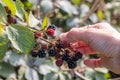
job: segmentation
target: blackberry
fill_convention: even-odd
[[[33,51],[31,51],[30,54],[32,57],[37,57],[37,53]]]
[[[7,19],[7,22],[10,24],[14,23],[14,19],[15,18],[11,17]]]
[[[57,55],[57,52],[54,48],[50,48],[48,52],[49,56],[53,57]]]
[[[53,29],[54,31],[56,27],[53,23],[52,25],[50,25],[49,24],[48,29]]]
[[[60,41],[61,42],[57,42],[56,44],[57,48],[61,48],[59,49],[64,48],[64,43]]]
[[[17,23],[17,19],[14,19],[14,23]]]
[[[72,61],[78,61],[80,59],[77,57],[72,57]]]
[[[34,36],[38,37],[42,37],[43,36],[42,32],[38,32],[34,34],[36,35]]]
[[[77,65],[77,62],[75,61],[71,61],[67,62],[68,66],[70,69],[74,69]]]
[[[7,18],[11,18],[11,15],[9,14],[8,13]]]
[[[75,57],[79,58],[80,60],[82,58],[83,54],[80,52],[76,52]]]
[[[48,29],[46,33],[50,36],[54,36],[55,30],[54,30],[50,28],[51,29]]]
[[[38,55],[41,59],[42,58],[46,57],[46,54],[44,49],[40,49],[38,53]]]
[[[10,14],[11,14],[11,10],[6,6],[4,7],[7,13]]]
[[[62,66],[63,62],[63,60],[61,59],[57,59],[56,62],[55,62],[58,67]]]
[[[62,59],[62,60],[67,61],[71,60],[69,53],[64,53]]]
[[[82,58],[83,54],[80,52],[76,52],[75,56],[73,57],[72,58],[73,61],[77,61]]]

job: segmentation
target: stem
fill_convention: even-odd
[[[53,45],[56,45],[54,43],[49,40],[48,40],[44,38],[40,37],[41,40],[45,40],[44,41]]]
[[[77,71],[74,71],[76,75],[83,79],[84,80],[91,80],[87,78],[81,74]]]
[[[83,26],[84,25],[86,21],[94,11],[98,8],[98,4],[101,3],[99,2],[103,0],[95,0],[95,2],[90,10],[86,16],[80,24],[79,27]]]

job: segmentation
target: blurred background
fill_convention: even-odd
[[[57,26],[56,33],[57,38],[60,34],[60,33],[68,31],[72,28],[75,27],[81,27],[87,25],[93,24],[104,21],[110,23],[115,28],[119,31],[120,31],[120,0],[21,0],[24,6],[24,9],[29,12],[30,11],[32,11],[33,16],[42,23],[43,18],[47,15],[49,18],[49,24],[53,24]],[[11,51],[7,51],[5,56],[3,60],[4,61],[0,63],[0,80],[119,80],[120,75],[115,74],[111,72],[105,68],[99,68],[93,69],[88,67],[83,64],[83,59],[79,60],[78,65],[78,67],[74,70],[70,70],[63,66],[60,68],[58,68],[55,64],[55,59],[53,58],[46,58],[42,59],[38,58],[33,58],[24,54],[15,54],[17,53]],[[92,55],[88,56],[83,57],[85,58],[98,58],[98,56],[96,55]],[[39,25],[35,26],[36,29],[39,29]],[[0,3],[4,4],[3,3],[1,0]],[[33,23],[35,22],[33,21],[32,21]],[[33,25],[35,24],[30,24]]]

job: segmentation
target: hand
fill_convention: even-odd
[[[84,54],[94,54],[92,53],[96,54],[96,53],[101,57],[98,59],[88,59],[84,61],[84,64],[93,68],[98,67],[105,67],[114,72],[118,74],[120,74],[120,33],[119,33],[107,23],[98,23],[98,24],[87,26],[89,27],[75,28],[71,29],[70,31],[62,34],[60,36],[61,41],[69,43],[72,43],[72,47],[75,48],[75,49],[80,51]]]

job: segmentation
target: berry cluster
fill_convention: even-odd
[[[50,57],[55,57],[56,61],[57,62],[55,62],[58,67],[62,66],[63,63],[67,63],[68,67],[68,68],[73,69],[77,66],[77,61],[83,57],[81,56],[83,56],[81,52],[75,51],[71,49],[68,48],[68,46],[66,46],[63,42],[58,39],[58,40],[51,41],[45,36],[54,36],[55,31],[55,27],[57,26],[54,25],[49,25],[46,30],[37,32],[35,33],[36,43],[35,47],[33,49],[30,54],[31,54],[32,57],[37,57],[41,58]],[[44,42],[43,42],[41,41],[46,41]],[[48,43],[44,43],[46,42],[47,42]]]
[[[13,24],[17,23],[17,19],[11,15],[11,10],[6,6],[4,7],[7,13],[7,20],[8,24],[12,24],[15,23]]]

